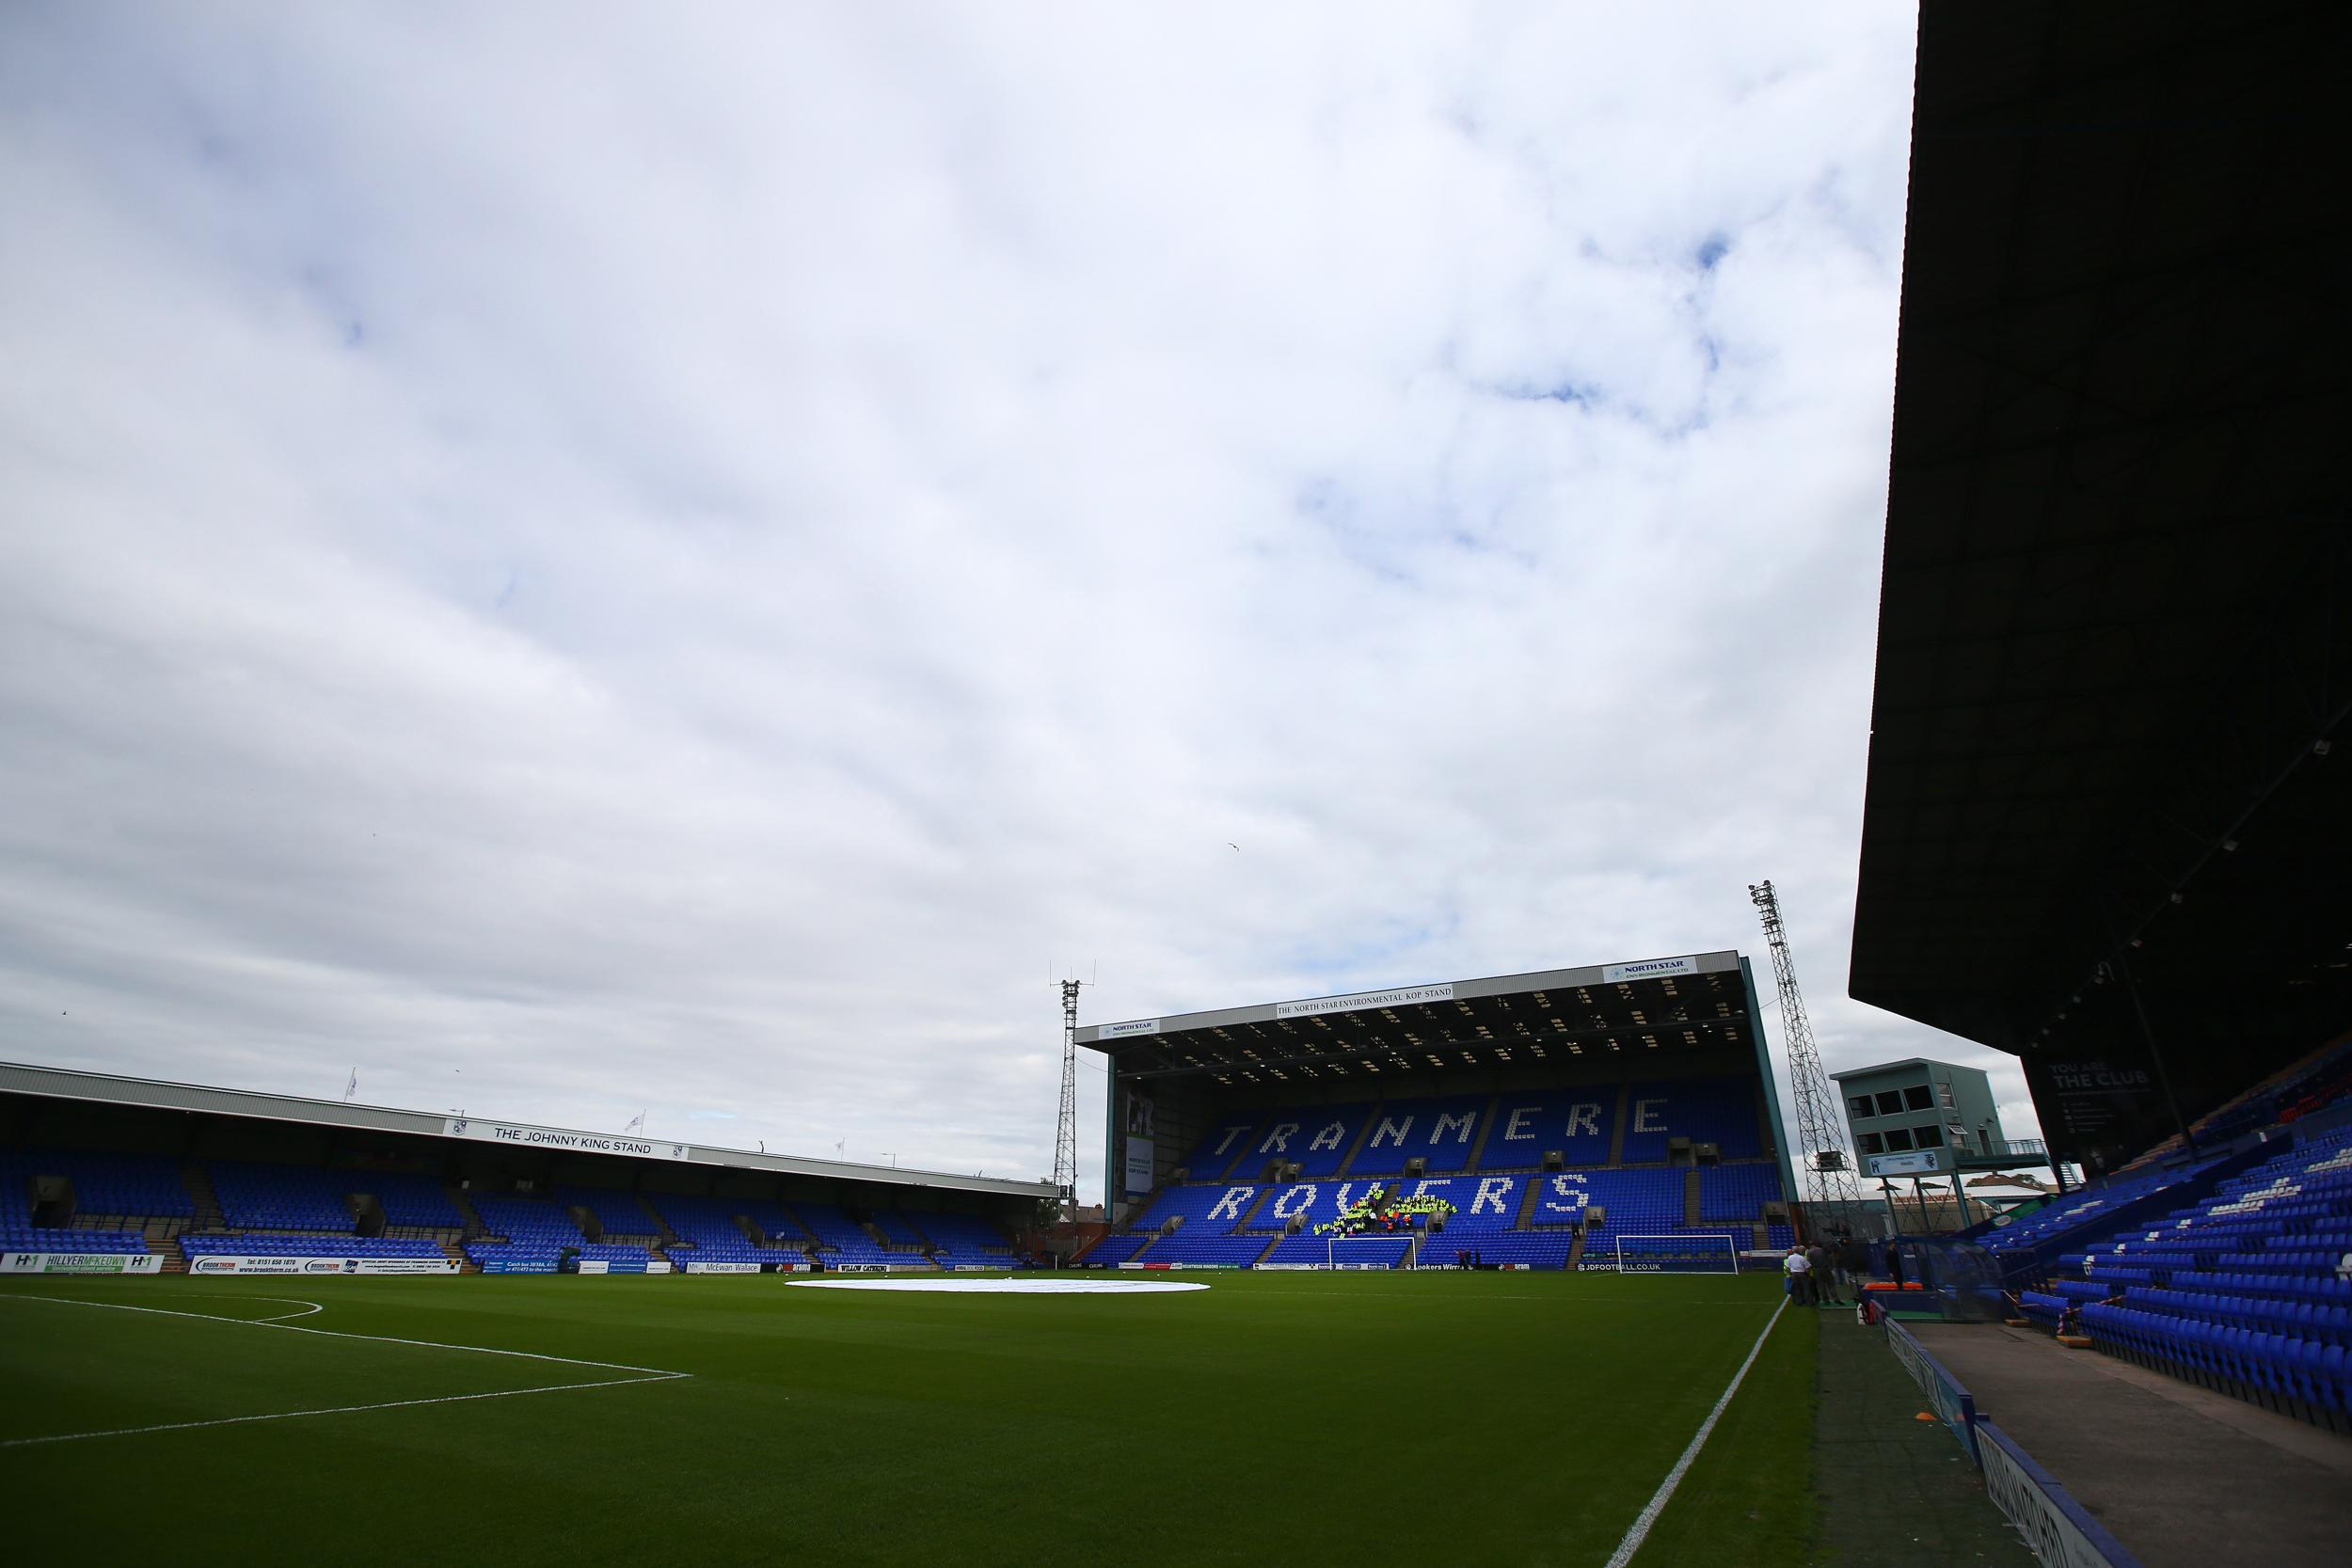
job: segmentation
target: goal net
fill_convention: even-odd
[[[1393,1269],[1406,1267],[1413,1240],[1409,1234],[1380,1233],[1345,1236],[1335,1235],[1327,1238],[1327,1267],[1332,1269]]]
[[[1736,1274],[1739,1270],[1735,1240],[1728,1234],[1688,1233],[1665,1235],[1622,1235],[1615,1238],[1617,1267],[1621,1273]]]

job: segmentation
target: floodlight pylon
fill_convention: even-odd
[[[1840,1101],[1832,1092],[1817,1049],[1794,971],[1792,956],[1774,887],[1769,879],[1748,887],[1751,898],[1760,913],[1774,969],[1785,1053],[1798,1117],[1798,1134],[1811,1202],[1860,1206],[1864,1201],[1851,1150],[1848,1147]]]
[[[1063,1050],[1053,1178],[1065,1222],[1076,1218],[1077,1140],[1077,1011],[1082,981],[1070,979],[1057,982],[1062,997],[1063,1025]]]

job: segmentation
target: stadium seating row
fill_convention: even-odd
[[[106,1153],[74,1150],[41,1149],[0,1152],[0,1224],[13,1218],[30,1221],[32,1179],[41,1176],[62,1176],[72,1181],[76,1213],[98,1216],[171,1218],[192,1218],[196,1208],[174,1161],[156,1155]]]

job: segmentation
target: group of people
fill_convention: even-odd
[[[1797,1306],[1850,1306],[1858,1298],[1862,1280],[1870,1271],[1868,1244],[1848,1234],[1837,1237],[1834,1245],[1821,1242],[1791,1245],[1783,1261],[1788,1293]]]

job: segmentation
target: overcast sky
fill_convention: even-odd
[[[1095,974],[1086,1021],[1731,946],[1762,954],[1747,882],[1776,879],[1830,1067],[1919,1053],[1997,1059],[1846,1000],[1903,231],[1913,24],[1903,7],[1041,6],[114,6],[81,0],[0,11],[0,1055],[335,1098],[355,1066],[367,1101],[663,1134],[1028,1177],[1050,1166],[1061,973]],[[1101,1072],[1086,1065],[1085,1189],[1099,1185]],[[2034,1131],[2017,1073],[2000,1073],[2012,1134]]]

